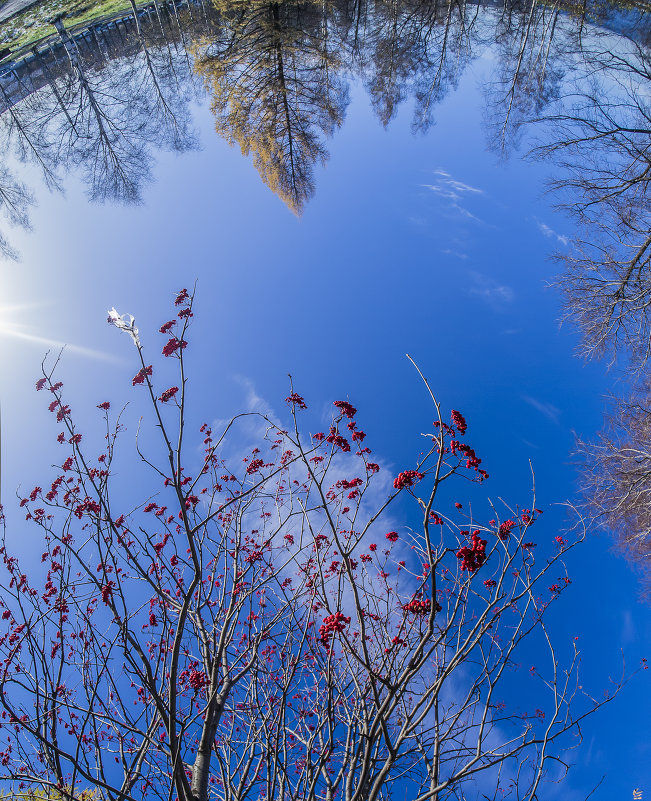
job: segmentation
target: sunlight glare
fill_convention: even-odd
[[[46,304],[31,304],[27,305],[0,306],[0,338],[9,338],[50,348],[65,349],[66,352],[97,359],[113,362],[121,361],[111,354],[85,347],[68,343],[29,332],[30,326],[12,320],[11,316],[16,312],[23,312],[44,306]]]

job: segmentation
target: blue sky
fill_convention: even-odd
[[[197,317],[189,353],[197,419],[223,418],[240,409],[253,391],[280,413],[291,373],[297,390],[326,415],[331,400],[348,397],[357,406],[374,450],[399,470],[411,466],[432,416],[427,396],[405,354],[414,356],[444,407],[461,409],[470,424],[468,436],[491,475],[485,493],[524,505],[530,502],[532,460],[546,535],[553,537],[566,518],[559,503],[573,496],[575,477],[569,454],[575,433],[589,435],[600,427],[604,395],[613,383],[602,364],[583,364],[574,357],[575,333],[559,326],[559,297],[545,286],[556,269],[547,257],[572,234],[571,224],[542,195],[547,166],[515,159],[503,164],[487,150],[479,86],[488,62],[480,59],[437,109],[437,125],[425,136],[410,134],[411,108],[407,102],[386,130],[377,123],[362,86],[354,85],[344,125],[327,144],[331,156],[326,167],[316,170],[317,194],[298,219],[261,182],[250,161],[215,136],[208,106],[195,109],[202,150],[177,157],[161,153],[142,207],[90,206],[75,175],[66,180],[64,197],[39,190],[31,234],[11,233],[23,262],[0,265],[0,296],[5,333],[0,335],[1,396],[3,425],[2,492],[14,542],[22,536],[19,516],[11,501],[15,487],[42,483],[57,455],[54,426],[41,396],[32,391],[47,344],[7,335],[6,329],[71,345],[59,366],[71,406],[84,427],[98,402],[128,400],[136,362],[130,342],[104,323],[108,307],[135,314],[144,342],[151,341],[152,355],[160,346],[156,328],[166,320],[174,292],[197,281]],[[561,638],[581,637],[586,685],[598,691],[620,670],[623,649],[628,670],[635,670],[651,635],[651,611],[637,603],[634,575],[603,538],[591,537],[569,570],[574,582],[554,617]],[[593,799],[629,799],[635,786],[651,791],[651,750],[648,738],[648,674],[643,674],[584,728],[584,744],[571,756],[578,766],[563,788],[563,797],[584,798],[604,773],[608,774]]]

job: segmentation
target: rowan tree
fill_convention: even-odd
[[[413,464],[391,474],[372,453],[354,405],[337,400],[325,430],[307,433],[307,401],[290,386],[286,425],[270,414],[242,413],[218,428],[205,422],[192,437],[186,426],[192,386],[185,369],[194,298],[183,289],[176,298],[175,315],[161,326],[162,362],[172,359],[179,371],[175,386],[159,386],[160,365],[149,362],[133,318],[111,310],[108,320],[132,338],[139,363],[131,384],[148,398],[148,418],[161,450],[138,445],[138,460],[157,482],[153,496],[132,464],[127,479],[131,493],[142,485],[143,497],[130,505],[117,469],[122,422],[107,399],[97,405],[107,431],[100,454],[77,427],[53,368],[45,367],[36,387],[46,395],[65,452],[55,476],[20,499],[20,506],[41,537],[43,573],[25,571],[5,543],[0,646],[0,777],[7,792],[57,792],[67,801],[80,801],[88,791],[104,801],[277,799],[369,801],[398,797],[421,801],[448,798],[538,798],[543,780],[567,764],[565,749],[578,741],[581,721],[618,692],[596,701],[580,688],[578,646],[557,649],[546,616],[571,583],[564,564],[583,534],[531,537],[542,513],[534,506],[495,509],[480,520],[459,501],[447,508],[439,496],[442,485],[465,478],[482,485],[489,475],[466,437],[468,426],[460,411],[444,413],[432,394],[434,422],[425,432],[426,451]],[[253,421],[261,426],[260,440],[243,454],[237,425]],[[537,666],[517,676],[518,660],[535,649]]]

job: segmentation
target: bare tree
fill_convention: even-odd
[[[585,356],[608,356],[614,363],[618,353],[625,354],[633,370],[642,370],[650,355],[651,263],[651,206],[649,192],[651,173],[651,107],[648,100],[647,84],[651,76],[651,59],[648,49],[637,43],[622,41],[618,54],[596,47],[602,40],[594,37],[582,40],[583,72],[590,76],[579,81],[574,95],[563,98],[563,107],[543,120],[554,134],[534,151],[539,158],[556,158],[563,172],[551,187],[560,195],[562,208],[571,212],[579,222],[582,232],[570,248],[558,254],[564,270],[557,281],[565,297],[566,318],[578,326],[583,336],[582,351]]]
[[[437,496],[443,483],[464,478],[481,484],[488,478],[474,449],[465,441],[467,423],[457,410],[447,418],[432,395],[436,423],[424,436],[428,448],[415,465],[389,480],[373,458],[351,402],[337,401],[327,430],[308,435],[299,421],[308,407],[293,387],[287,399],[292,422],[288,430],[271,414],[240,414],[217,430],[203,423],[199,452],[187,429],[190,386],[184,357],[193,299],[184,289],[176,298],[177,315],[161,327],[164,357],[178,361],[178,385],[161,390],[132,318],[111,310],[109,320],[133,339],[140,363],[132,385],[146,395],[155,441],[141,425],[137,466],[124,461],[116,445],[122,416],[113,417],[109,400],[98,404],[106,426],[101,454],[77,428],[51,368],[36,385],[51,393],[50,409],[61,428],[58,440],[70,449],[53,481],[21,498],[20,506],[43,537],[42,571],[25,571],[5,543],[1,551],[7,577],[2,586],[0,704],[3,730],[0,779],[14,791],[57,790],[67,801],[83,798],[84,789],[107,801],[176,798],[186,801],[265,799],[374,801],[405,792],[415,801],[429,801],[471,792],[497,799],[509,788],[517,798],[536,799],[550,767],[567,764],[563,748],[575,744],[582,720],[618,692],[596,701],[581,689],[576,645],[562,659],[546,623],[546,611],[571,583],[563,565],[581,537],[543,536],[537,548],[530,535],[541,513],[534,508],[507,509],[482,523],[458,504],[446,513]],[[513,693],[513,671],[527,646],[537,649],[523,710]],[[255,447],[244,449],[242,437],[228,445],[240,424],[257,425]],[[412,507],[409,525],[394,504],[401,497]],[[119,487],[120,470],[127,469],[127,486]]]
[[[594,441],[578,440],[577,453],[581,460],[582,487],[587,512],[604,528],[614,536],[617,545],[633,563],[640,567],[644,595],[648,597],[651,589],[651,384],[647,378],[636,390],[626,397],[611,398],[610,409],[604,429]]]
[[[486,106],[484,114],[487,130],[489,147],[504,156],[520,145],[521,135],[527,124],[538,118],[548,105],[558,99],[565,68],[573,63],[574,51],[567,48],[568,34],[575,26],[568,22],[559,3],[546,4],[532,0],[522,5],[504,3],[495,32],[498,56],[495,74],[485,88]]]
[[[630,218],[601,223],[595,220],[592,225],[584,227],[581,236],[575,239],[569,252],[556,254],[556,258],[563,267],[563,272],[555,279],[564,296],[564,319],[578,327],[582,336],[579,352],[586,357],[607,357],[612,365],[620,354],[630,357],[632,370],[637,371],[644,368],[651,354],[651,283],[649,273],[651,262],[651,236],[644,220],[634,220]]]
[[[17,180],[4,165],[0,165],[0,211],[12,226],[18,226],[29,231],[30,225],[28,207],[34,203],[33,197],[25,185]],[[19,255],[0,231],[0,255],[9,259],[17,260]]]

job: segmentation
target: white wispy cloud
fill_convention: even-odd
[[[515,298],[515,293],[512,287],[505,284],[501,284],[480,273],[474,271],[470,273],[471,283],[468,293],[479,297],[490,305],[495,309],[499,310],[512,303]]]
[[[434,171],[435,179],[433,183],[421,184],[421,187],[429,190],[434,193],[443,200],[449,202],[449,207],[456,211],[460,215],[477,222],[483,222],[479,217],[468,210],[461,202],[469,196],[475,196],[484,195],[484,190],[453,178],[451,174],[444,170],[439,169]]]
[[[437,182],[440,187],[444,186],[448,187],[450,191],[461,194],[470,192],[471,193],[484,194],[483,190],[479,188],[457,180],[452,177],[451,174],[444,170],[439,169],[434,171],[435,175],[439,176],[438,182]]]
[[[536,219],[536,224],[539,230],[545,237],[550,238],[554,238],[558,241],[565,246],[567,246],[569,242],[569,237],[560,234],[555,231],[548,225]]]
[[[244,407],[247,412],[267,413],[271,413],[275,417],[272,412],[270,412],[271,406],[256,390],[254,383],[250,378],[238,374],[234,379],[237,384],[243,388],[245,394]]]
[[[447,248],[441,251],[443,254],[453,256],[460,259],[464,260],[468,258],[468,256],[466,253],[449,248]]]
[[[455,207],[461,215],[479,223],[483,223],[482,219],[465,208],[459,205],[455,205]]]
[[[622,611],[622,615],[623,619],[621,629],[621,638],[622,644],[627,645],[633,643],[638,639],[635,625],[630,608]]]
[[[522,395],[522,400],[530,405],[546,417],[556,424],[558,424],[561,410],[552,404],[538,399],[528,395]]]

